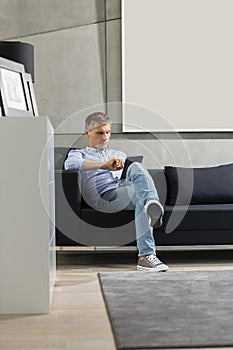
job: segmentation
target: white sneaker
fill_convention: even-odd
[[[149,218],[149,222],[150,226],[157,228],[159,228],[161,225],[162,227],[162,220],[164,212],[163,206],[160,203],[160,202],[154,199],[153,200],[149,200],[144,207]]]
[[[152,255],[148,255],[141,259],[139,257],[137,268],[137,270],[145,271],[149,271],[158,272],[166,271],[170,268],[168,266],[163,263],[158,259],[156,255],[150,254]]]

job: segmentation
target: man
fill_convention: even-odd
[[[93,207],[99,210],[110,212],[115,212],[124,209],[135,210],[135,218],[136,236],[138,251],[138,260],[137,269],[145,271],[167,271],[169,267],[157,259],[153,234],[153,227],[157,228],[162,225],[163,208],[158,199],[158,195],[152,179],[145,167],[141,164],[136,162],[131,164],[127,170],[126,178],[125,182],[119,179],[123,168],[126,155],[124,152],[113,150],[108,147],[111,131],[111,120],[105,113],[97,112],[88,116],[85,121],[85,134],[88,138],[89,142],[89,146],[84,149],[76,149],[70,151],[65,162],[65,170],[79,170],[81,177],[81,182],[82,194],[86,201]]]

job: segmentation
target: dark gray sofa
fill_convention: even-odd
[[[189,177],[187,173],[190,169],[172,167],[168,166],[163,169],[148,169],[154,181],[165,211],[163,225],[157,230],[153,230],[157,246],[212,245],[222,245],[233,244],[233,163],[222,166],[192,169],[194,185],[190,202],[187,193],[189,192],[187,178]],[[88,206],[82,197],[79,188],[79,171],[65,171],[63,165],[69,149],[58,146],[55,150],[55,196],[56,242],[57,246],[135,246],[134,211],[123,211],[112,214],[100,212]],[[171,232],[165,233],[170,228]]]

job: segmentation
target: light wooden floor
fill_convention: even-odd
[[[86,252],[76,253],[70,252],[66,254],[60,252],[57,257],[57,278],[54,293],[51,313],[47,315],[30,315],[0,316],[0,349],[22,349],[26,350],[31,349],[43,350],[52,349],[110,350],[115,349],[114,341],[112,333],[101,294],[97,276],[97,273],[102,271],[109,272],[114,271],[120,273],[123,271],[131,271],[133,274],[136,270],[136,253],[132,252],[116,253]],[[163,252],[161,251],[159,255],[160,259],[169,264],[170,269],[167,273],[171,273],[175,271],[208,270],[217,270],[233,269],[233,251],[226,251],[172,252]]]

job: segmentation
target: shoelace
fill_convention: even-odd
[[[150,256],[146,256],[146,259],[155,266],[159,264],[161,264],[161,262],[157,257],[156,255],[148,255]]]

